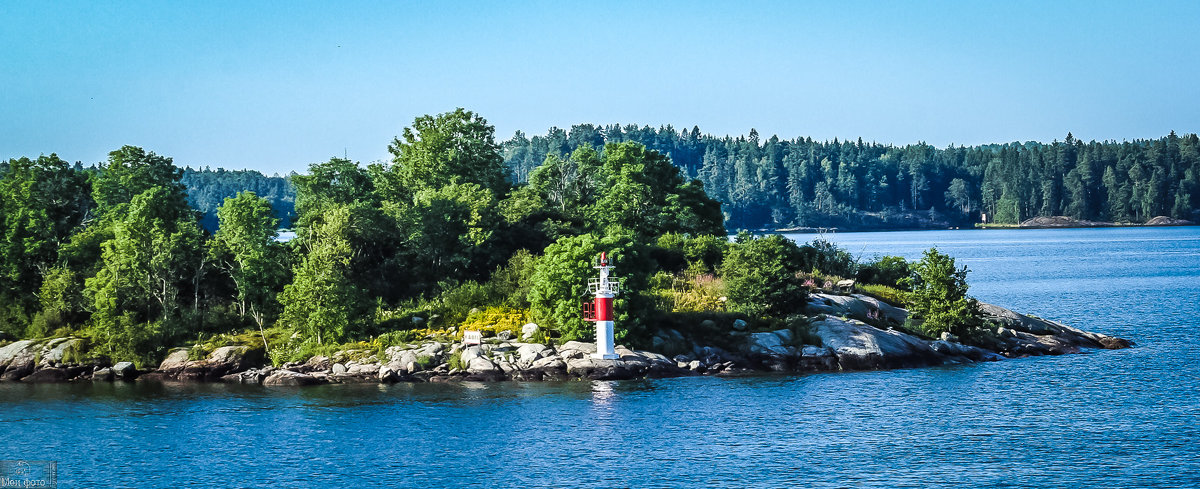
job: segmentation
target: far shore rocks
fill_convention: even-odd
[[[553,346],[530,341],[540,333],[536,325],[527,324],[518,338],[492,339],[478,345],[430,342],[390,347],[383,351],[345,351],[278,366],[267,365],[265,351],[244,346],[224,346],[202,354],[186,348],[173,349],[155,369],[140,373],[130,361],[113,365],[102,359],[77,360],[83,340],[76,338],[16,341],[0,348],[0,380],[36,382],[103,381],[182,382],[217,382],[274,386],[306,386],[319,384],[474,381],[612,380],[700,375],[736,376],[764,372],[807,372],[906,368],[1001,360],[1013,357],[1077,353],[1084,349],[1113,349],[1131,347],[1128,340],[1089,332],[981,302],[982,312],[995,328],[995,335],[967,346],[948,333],[936,339],[922,338],[902,331],[908,312],[868,296],[813,293],[805,307],[809,318],[794,328],[754,332],[744,320],[730,324],[730,349],[700,344],[672,329],[661,330],[650,341],[656,350],[674,355],[616,346],[617,359],[597,359],[595,344],[573,341]],[[699,324],[702,330],[712,330],[715,324]]]
[[[1156,216],[1143,223],[1118,223],[1102,221],[1093,221],[1077,219],[1067,216],[1037,216],[1021,222],[1015,227],[1029,229],[1070,228],[1141,226],[1153,227],[1158,226],[1185,226],[1196,225],[1191,221],[1163,216]]]

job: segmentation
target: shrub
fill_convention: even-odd
[[[481,311],[477,311],[469,315],[459,329],[458,334],[459,338],[464,330],[473,330],[496,335],[503,331],[508,331],[516,337],[520,334],[522,326],[528,322],[528,311],[505,307],[497,307],[493,306]]]
[[[699,273],[692,271],[676,274],[659,271],[651,280],[651,293],[657,301],[656,308],[663,311],[674,312],[723,312],[725,308],[725,287],[723,279],[710,273]]]
[[[907,305],[908,293],[902,290],[884,285],[870,284],[859,284],[855,287],[860,292],[878,299],[893,306],[905,308]]]
[[[968,286],[965,279],[969,271],[966,266],[956,268],[954,258],[941,253],[934,247],[925,252],[922,260],[913,264],[911,275],[902,280],[902,284],[909,286],[912,292],[908,294],[909,311],[921,322],[920,328],[925,334],[935,337],[945,331],[962,336],[981,323],[981,315],[976,300],[967,296]]]
[[[728,306],[732,312],[740,312],[753,316],[769,316],[782,317],[788,314],[802,312],[807,298],[807,292],[800,277],[803,270],[804,257],[798,245],[791,240],[779,235],[771,235],[766,237],[750,238],[739,236],[739,241],[730,247],[721,266],[721,273],[727,290]]]
[[[909,264],[904,258],[895,256],[883,256],[867,264],[859,267],[856,278],[859,283],[866,284],[876,284],[896,288],[900,287],[899,282],[910,274]]]
[[[537,270],[533,277],[530,291],[531,315],[534,322],[556,334],[563,341],[575,340],[588,341],[594,339],[594,327],[582,319],[581,308],[583,301],[589,297],[586,292],[588,279],[597,276],[591,261],[603,251],[607,252],[616,267],[615,276],[620,277],[622,290],[614,302],[617,341],[643,341],[648,338],[645,319],[651,312],[651,301],[640,294],[648,288],[648,271],[653,267],[644,254],[644,247],[635,243],[629,234],[601,237],[591,234],[561,238],[546,248],[544,255],[538,261]]]
[[[855,275],[856,264],[852,256],[829,241],[822,238],[817,238],[800,248],[802,264],[802,269],[806,271],[814,270],[823,275],[831,275],[843,277],[850,277]]]
[[[697,273],[712,272],[718,268],[724,256],[728,243],[728,239],[722,236],[704,235],[691,237],[675,233],[668,233],[659,237],[655,245],[651,250],[651,256],[661,269],[672,272],[679,272],[686,269]]]

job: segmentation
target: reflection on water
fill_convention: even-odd
[[[592,399],[594,404],[599,405],[609,405],[614,400],[615,392],[613,385],[614,381],[591,381],[592,393]]]
[[[1196,228],[1153,229],[848,233],[833,236],[850,250],[916,257],[933,243],[971,267],[971,291],[984,300],[1138,341],[1138,348],[927,369],[728,378],[696,377],[615,382],[477,383],[320,386],[294,389],[233,385],[80,384],[38,385],[0,383],[0,419],[6,447],[0,457],[58,461],[62,487],[172,487],[183,486],[292,487],[321,485],[375,487],[546,486],[631,487],[922,487],[937,486],[1112,487],[1196,487],[1200,477],[1200,374],[1196,366],[1200,287],[1200,231]]]

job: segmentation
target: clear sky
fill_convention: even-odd
[[[519,129],[533,135],[583,122],[694,125],[712,134],[746,134],[752,126],[764,135],[854,138],[900,144],[923,141],[938,145],[1062,139],[1069,130],[1082,139],[1134,139],[1200,131],[1200,2],[712,2],[672,2],[132,2],[0,1],[0,158],[56,153],[68,160],[94,164],[125,143],[174,157],[176,164],[287,172],[342,154],[363,162],[385,159],[387,144],[416,116],[464,107],[487,117],[503,140]]]

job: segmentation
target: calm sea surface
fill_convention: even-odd
[[[780,487],[800,485],[826,487],[1018,486],[1023,487],[1200,487],[1200,339],[1200,227],[1135,229],[948,231],[840,234],[830,237],[856,255],[896,254],[914,259],[933,244],[970,267],[971,291],[980,299],[1087,329],[1134,339],[1137,348],[943,368],[742,378],[685,378],[648,381],[365,386],[330,386],[296,389],[217,385],[158,386],[138,384],[0,385],[0,459],[57,460],[60,487],[436,487],[485,486]]]

